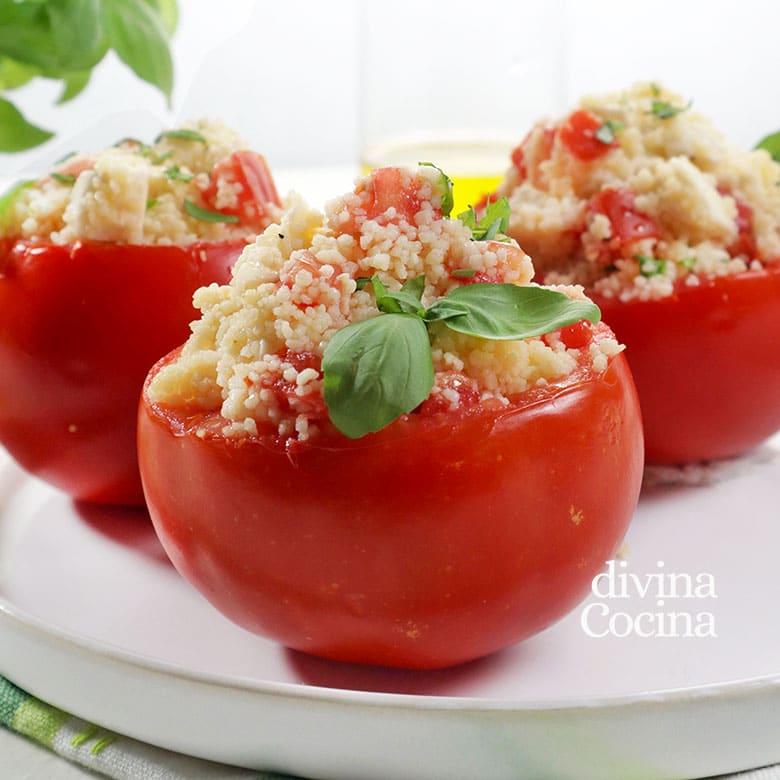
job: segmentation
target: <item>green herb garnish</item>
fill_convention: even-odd
[[[494,240],[504,242],[512,241],[505,233],[508,229],[511,211],[507,197],[503,197],[492,203],[487,204],[483,217],[478,222],[476,212],[472,206],[458,215],[458,219],[465,225],[471,229],[472,235],[472,240]]]
[[[56,172],[51,173],[51,178],[63,185],[69,185],[71,186],[75,183],[76,179],[75,175],[71,174],[64,174]]]
[[[472,278],[477,274],[475,269],[464,268],[462,269],[457,269],[452,272],[452,276],[458,278]]]
[[[158,200],[154,198],[151,198],[146,200],[146,210],[148,210],[152,208],[157,205],[158,201]]]
[[[442,169],[431,162],[419,162],[418,165],[432,167],[436,169],[440,174],[439,181],[439,185],[442,191],[441,198],[441,208],[442,216],[446,218],[450,216],[454,204],[453,191],[453,182]]]
[[[201,134],[191,129],[182,128],[161,132],[155,142],[158,142],[162,139],[171,139],[191,141],[207,144],[206,138]]]
[[[172,166],[164,169],[164,175],[169,179],[174,181],[189,182],[194,178],[193,174],[186,173],[182,172],[179,166]]]
[[[658,259],[645,255],[636,255],[634,259],[638,261],[640,274],[645,277],[650,277],[663,274],[666,268],[666,261]]]
[[[776,162],[780,162],[780,130],[765,137],[756,145],[755,149],[765,149]]]
[[[600,127],[596,130],[594,134],[597,139],[606,145],[609,145],[615,142],[616,138],[616,133],[624,129],[624,124],[617,120],[613,120],[609,119],[604,121]]]
[[[425,279],[420,277],[407,281],[400,291],[389,291],[375,275],[370,280],[381,314],[338,330],[325,349],[322,362],[324,398],[333,424],[349,438],[357,438],[385,427],[402,415],[410,412],[429,396],[434,380],[430,340],[427,328],[433,323],[441,323],[454,331],[492,340],[514,340],[535,337],[586,319],[593,323],[600,321],[600,311],[593,302],[573,300],[562,293],[539,287],[481,283],[457,287],[426,309],[420,302]]]
[[[688,271],[692,271],[698,259],[694,256],[684,258],[677,261],[677,265],[678,265]]]
[[[685,107],[678,107],[664,101],[654,99],[651,105],[651,109],[649,113],[651,113],[660,119],[667,119],[672,118],[690,109],[692,105],[692,100]]]
[[[240,219],[236,216],[215,211],[211,211],[201,207],[189,200],[185,199],[183,204],[185,212],[190,216],[200,221],[211,223],[238,223]]]

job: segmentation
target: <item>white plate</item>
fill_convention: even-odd
[[[712,486],[653,488],[644,493],[627,539],[625,571],[641,577],[663,570],[700,579],[699,598],[667,598],[659,608],[654,587],[646,598],[591,598],[560,623],[533,639],[487,659],[450,670],[416,673],[334,664],[291,652],[242,631],[218,615],[168,564],[144,513],[74,505],[58,492],[23,474],[0,451],[0,672],[43,699],[111,729],[168,748],[215,760],[321,778],[509,778],[547,776],[561,778],[698,777],[780,761],[780,624],[776,613],[780,588],[780,438],[750,456],[721,470]],[[711,613],[716,637],[589,637],[582,628],[583,608],[602,603],[613,613],[666,612]],[[601,633],[604,621],[593,621],[589,628]]]

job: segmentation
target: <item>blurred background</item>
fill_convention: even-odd
[[[362,142],[369,143],[400,111],[411,124],[420,112],[440,110],[443,103],[459,107],[466,124],[520,141],[534,117],[564,112],[582,93],[623,88],[636,80],[659,80],[693,101],[696,109],[712,116],[727,135],[746,147],[780,127],[780,56],[777,40],[780,5],[774,0],[687,2],[680,0],[633,1],[629,0],[552,0],[548,2],[446,2],[396,0],[390,5],[350,0],[265,2],[261,0],[179,0],[179,25],[172,42],[176,83],[170,109],[159,92],[133,75],[112,53],[97,67],[88,88],[72,102],[55,108],[60,86],[39,78],[13,92],[13,100],[31,122],[58,131],[55,138],[34,150],[0,157],[0,176],[5,178],[34,173],[73,149],[100,148],[128,135],[151,140],[163,126],[202,116],[218,116],[241,131],[253,147],[266,155],[273,169],[359,165]]]

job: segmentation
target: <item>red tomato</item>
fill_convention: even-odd
[[[238,217],[241,224],[262,231],[267,225],[267,204],[281,205],[274,181],[263,156],[251,151],[242,150],[233,153],[228,157],[214,166],[209,187],[203,191],[204,201],[215,210]],[[237,188],[236,203],[227,207],[218,202],[219,185]]]
[[[410,191],[403,188],[402,181],[403,173],[401,169],[391,167],[374,170],[365,187],[370,197],[366,212],[367,219],[373,220],[385,213],[389,208],[394,207],[399,215],[410,222],[420,209],[420,200],[415,190]]]
[[[619,354],[599,376],[584,369],[565,384],[536,390],[508,408],[469,407],[463,413],[408,414],[378,433],[351,441],[332,429],[315,440],[284,447],[271,432],[237,439],[222,436],[223,417],[153,404],[144,394],[139,415],[139,459],[148,505],[158,535],[176,568],[231,620],[293,648],[332,659],[413,668],[443,667],[480,657],[540,631],[574,607],[588,592],[592,578],[613,554],[635,509],[643,466],[641,426],[636,395],[626,360]],[[175,357],[173,353],[156,365],[149,378]]]
[[[639,394],[644,419],[647,462],[655,463],[678,463],[730,457],[751,449],[780,428],[780,353],[776,340],[780,329],[780,264],[762,270],[702,281],[699,286],[678,286],[673,295],[659,300],[621,302],[591,294],[602,310],[603,316],[627,348],[627,353]]]
[[[588,111],[582,110],[577,110],[570,115],[559,131],[561,140],[571,154],[583,161],[591,161],[597,159],[619,145],[616,140],[606,143],[600,140],[596,135],[603,122]]]
[[[146,371],[162,355],[187,338],[189,322],[197,316],[190,300],[195,289],[213,281],[227,283],[231,268],[243,248],[243,241],[185,246],[136,246],[80,243],[64,246],[19,241],[4,243],[0,257],[0,441],[23,467],[79,499],[107,503],[143,503],[143,496],[136,462],[135,427],[138,400]]]

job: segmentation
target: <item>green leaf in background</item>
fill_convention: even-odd
[[[17,197],[21,191],[36,184],[34,180],[25,180],[17,183],[9,190],[0,197],[0,229],[4,229],[6,225],[12,207]]]
[[[157,87],[167,96],[170,105],[173,85],[173,65],[168,45],[168,33],[160,16],[146,0],[103,0],[102,9],[102,20],[107,41],[117,54],[140,78]]]
[[[148,4],[159,13],[164,26],[169,36],[173,35],[178,25],[178,8],[176,0],[147,0]]]
[[[429,338],[425,324],[421,318],[412,314],[395,313],[379,315],[357,323],[353,323],[337,331],[325,349],[322,362],[323,376],[323,393],[330,417],[335,426],[349,438],[357,438],[385,427],[401,415],[412,411],[429,396],[434,380],[434,375]]]
[[[780,131],[779,131],[766,136],[756,145],[755,149],[765,149],[775,161],[780,162]]]
[[[22,86],[29,82],[33,77],[40,74],[40,70],[37,67],[18,62],[8,57],[2,57],[0,60],[0,90],[11,90]]]
[[[66,103],[78,96],[86,87],[90,79],[92,70],[86,70],[84,71],[78,71],[67,74],[62,77],[63,85],[63,90],[57,101],[57,105],[61,105]]]
[[[0,97],[0,151],[15,152],[22,151],[39,145],[52,137],[53,133],[35,126],[28,122],[17,108],[10,102]]]
[[[452,330],[474,336],[495,340],[508,340],[523,339],[541,335],[586,319],[595,324],[600,320],[600,309],[590,301],[573,300],[563,293],[539,287],[508,284],[476,283],[455,288],[445,297],[435,302],[426,312],[427,321],[441,320]]]
[[[48,0],[44,3],[31,0],[3,0],[0,4],[0,54],[29,65],[36,66],[48,77],[59,78],[62,73],[90,69],[102,59],[107,49],[103,41],[100,17],[100,0]]]

